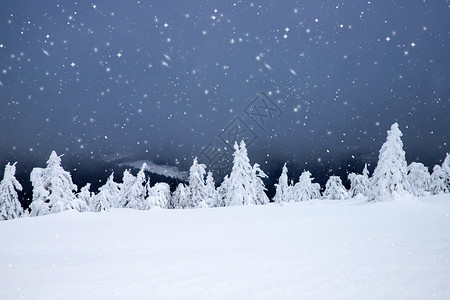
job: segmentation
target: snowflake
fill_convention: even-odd
[[[71,67],[75,67],[76,64],[73,62],[69,65],[71,65]]]

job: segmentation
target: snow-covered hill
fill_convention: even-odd
[[[25,218],[0,222],[0,299],[261,299],[450,299],[450,194],[423,198],[379,203],[367,203],[355,200],[345,201],[313,201],[283,205],[246,206],[209,209],[171,210],[154,209],[149,211],[121,209],[105,213],[78,213],[73,211],[33,218]]]

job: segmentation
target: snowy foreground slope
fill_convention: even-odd
[[[125,209],[115,210],[108,213],[78,213],[74,211],[34,218],[26,218],[0,222],[0,299],[332,299],[450,299],[450,195],[442,195],[422,198],[370,204],[359,201],[314,201],[284,205],[247,206],[210,209],[137,211]]]

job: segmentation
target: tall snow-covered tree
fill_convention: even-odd
[[[93,210],[98,212],[103,211],[109,211],[111,208],[111,203],[117,203],[118,199],[120,195],[120,184],[114,182],[114,173],[112,173],[104,185],[99,188],[99,192],[94,196],[93,201]]]
[[[282,172],[278,180],[278,184],[275,184],[276,189],[276,193],[273,199],[275,203],[287,202],[289,201],[288,196],[288,187],[289,189],[288,180],[288,171],[287,167],[285,163],[282,169]]]
[[[5,170],[2,181],[0,183],[0,220],[7,220],[11,219],[18,218],[23,214],[23,209],[18,199],[17,191],[22,191],[22,187],[15,177],[16,167],[15,168],[16,162],[12,166],[9,162],[5,167]]]
[[[245,143],[244,141],[241,141],[240,146],[235,142],[234,148],[235,150],[232,170],[226,184],[226,189],[224,192],[224,202],[226,206],[257,204],[265,204],[269,202],[266,194],[264,184],[261,179],[267,177],[267,176],[260,168],[258,164],[254,164],[253,168],[250,164]]]
[[[172,196],[170,204],[170,208],[180,209],[189,208],[191,207],[191,202],[189,188],[184,185],[186,184],[180,183],[179,183],[177,187]]]
[[[190,195],[192,203],[191,202],[191,207],[208,207],[207,200],[208,194],[206,185],[205,181],[206,167],[204,164],[199,164],[195,156],[193,164],[190,168],[189,173],[189,183]]]
[[[93,210],[92,205],[93,199],[95,195],[94,193],[90,191],[91,183],[88,183],[79,190],[81,191],[76,194],[76,198],[80,200],[81,202],[80,209],[77,210],[81,211],[84,207],[83,204],[87,205],[86,206],[86,210],[84,211],[91,211]]]
[[[311,173],[308,171],[304,171],[299,178],[299,182],[296,183],[293,187],[291,201],[296,202],[303,201],[307,201],[313,199],[318,199],[321,197],[320,190],[320,185],[317,183],[313,183],[312,180],[315,179],[311,177]]]
[[[438,165],[435,165],[433,169],[433,173],[431,174],[430,185],[429,191],[434,195],[445,193],[449,193],[449,188],[447,187],[446,180],[446,173],[442,167]]]
[[[149,209],[148,202],[146,201],[147,193],[146,175],[145,174],[146,164],[144,163],[141,168],[136,177],[130,174],[132,176],[127,176],[127,184],[125,190],[125,180],[123,186],[123,191],[121,191],[122,200],[121,200],[123,207],[136,209],[143,210]]]
[[[219,196],[217,191],[215,187],[215,184],[212,172],[208,172],[206,178],[206,203],[208,207],[216,207],[220,206],[219,203]]]
[[[428,168],[421,163],[413,162],[407,167],[408,174],[407,175],[408,181],[410,188],[410,192],[415,196],[422,196],[426,195],[430,187],[431,177],[428,171]]]
[[[407,177],[407,165],[403,148],[403,144],[401,140],[402,134],[397,123],[394,123],[388,133],[386,142],[382,146],[380,150],[378,162],[370,182],[369,201],[379,201],[390,200],[398,195],[402,196],[410,195],[410,189]]]
[[[61,159],[57,154],[53,150],[47,162],[47,167],[43,169],[41,168],[34,168],[31,173],[30,177],[33,188],[33,200],[30,207],[31,211],[29,216],[36,216],[60,212],[70,209],[72,209],[71,205],[76,199],[74,191],[77,191],[77,186],[73,184],[71,176],[69,172],[65,171],[61,165]]]
[[[350,181],[351,185],[349,192],[349,197],[354,197],[360,194],[364,196],[367,196],[370,187],[367,167],[366,163],[365,166],[363,170],[363,174],[350,173],[348,176],[348,180]]]
[[[170,201],[171,197],[170,191],[170,187],[167,183],[161,182],[157,182],[154,186],[150,188],[148,197],[147,198],[148,206],[150,209],[155,208],[162,208],[164,209],[169,208]]]

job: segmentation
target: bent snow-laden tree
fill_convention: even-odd
[[[220,206],[219,201],[219,196],[217,191],[215,187],[215,184],[212,172],[208,172],[206,178],[206,203],[208,207],[218,207]]]
[[[94,193],[90,191],[91,183],[87,183],[86,185],[81,188],[80,192],[79,192],[76,194],[76,198],[80,200],[80,210],[81,212],[83,208],[87,209],[84,211],[92,211],[92,204],[93,198],[95,194]],[[85,203],[86,207],[83,206]]]
[[[112,173],[104,185],[99,188],[99,192],[95,195],[93,199],[92,210],[97,212],[104,211],[109,211],[111,208],[111,204],[116,202],[120,194],[120,184],[114,182],[114,173]]]
[[[343,185],[340,177],[338,176],[330,176],[326,184],[325,190],[323,196],[324,199],[335,200],[344,200],[349,198],[349,196],[348,192],[344,186]]]
[[[124,172],[124,182],[122,183],[121,198],[121,203],[122,207],[137,209],[142,210],[146,210],[150,208],[146,199],[148,193],[147,188],[145,170],[147,165],[144,163],[141,168],[136,177],[132,175],[127,171]],[[125,172],[129,173],[125,176]]]
[[[5,171],[3,177],[3,179],[0,183],[0,220],[7,220],[11,219],[18,218],[23,214],[23,209],[18,199],[17,191],[22,191],[22,187],[15,177],[16,167],[15,168],[16,162],[11,166],[9,162],[5,167]]]
[[[430,187],[431,180],[431,176],[428,171],[428,168],[421,163],[413,162],[407,167],[408,174],[407,175],[408,181],[410,188],[412,194],[417,197],[426,195]]]
[[[363,174],[359,174],[351,173],[348,175],[348,179],[351,183],[349,194],[350,197],[354,197],[360,194],[364,196],[367,196],[369,189],[369,179],[368,175],[369,173],[367,168],[367,164],[366,163],[363,172]]]
[[[149,194],[146,200],[148,204],[149,209],[156,208],[161,208],[165,209],[169,208],[170,201],[171,197],[170,191],[170,187],[167,183],[161,182],[159,182],[149,189]]]
[[[254,164],[253,168],[250,164],[245,143],[245,142],[241,140],[240,147],[236,142],[234,146],[235,151],[233,155],[234,157],[232,170],[228,178],[224,180],[225,185],[223,190],[224,198],[223,199],[225,206],[245,205],[252,204],[265,204],[269,202],[264,190],[266,190],[261,178],[266,178],[267,176],[260,168],[258,164]]]
[[[388,133],[387,140],[382,146],[380,150],[378,162],[370,182],[369,201],[380,201],[391,200],[398,196],[406,196],[410,195],[410,189],[407,177],[407,165],[403,148],[403,144],[401,140],[402,134],[397,123],[394,123]]]
[[[53,150],[47,162],[47,168],[34,168],[30,175],[31,182],[33,186],[33,200],[30,206],[30,216],[34,216],[45,215],[51,213],[58,213],[76,207],[76,205],[73,205],[77,200],[74,193],[77,189],[77,185],[73,184],[71,176],[69,172],[65,171],[61,165],[61,159],[57,154]]]
[[[299,176],[299,181],[293,186],[291,200],[296,202],[303,201],[307,201],[313,199],[319,199],[321,195],[320,192],[320,185],[317,183],[312,183],[313,177],[312,179],[311,174],[309,171],[305,171]]]

